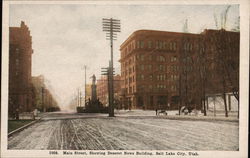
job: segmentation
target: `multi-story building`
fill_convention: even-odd
[[[31,63],[33,50],[32,47],[32,37],[31,37],[29,28],[27,27],[23,21],[22,21],[20,27],[10,27],[9,30],[9,113],[12,117],[16,111],[22,112],[26,111],[30,111],[33,109],[32,102],[32,97],[31,70]]]
[[[108,104],[108,83],[107,78],[106,76],[102,76],[98,81],[97,79],[97,97],[101,103],[105,106],[109,105]],[[115,75],[113,79],[114,79],[114,98],[116,102],[119,101],[119,98],[121,90],[121,76],[119,75]]]
[[[183,102],[190,104],[200,104],[202,99],[201,88],[203,84],[202,79],[205,72],[201,73],[204,69],[204,63],[206,63],[207,56],[203,56],[208,52],[208,48],[212,47],[213,43],[209,43],[208,35],[209,31],[207,30],[200,34],[182,33],[161,31],[145,30],[139,30],[130,35],[126,41],[120,46],[121,56],[120,62],[121,62],[122,95],[122,102],[125,107],[134,108],[144,108],[148,109],[159,108],[177,108],[177,101],[179,105]],[[228,36],[239,36],[239,33],[228,32]],[[234,55],[239,56],[239,50],[236,45]],[[211,74],[215,74],[215,70],[212,70]],[[208,68],[210,64],[206,64]],[[207,93],[208,89],[204,89]],[[237,41],[237,38],[233,39]],[[238,68],[236,63],[236,69]]]

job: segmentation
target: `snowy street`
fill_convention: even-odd
[[[8,141],[8,149],[43,150],[63,149],[72,150],[226,150],[230,151],[239,149],[239,122],[215,121],[170,120],[163,117],[154,116],[153,110],[149,115],[143,116],[117,114],[115,118],[111,118],[107,117],[107,114],[86,114],[64,113],[50,113],[45,116],[38,122],[26,129],[10,137]]]

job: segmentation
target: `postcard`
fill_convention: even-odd
[[[193,0],[153,1],[149,0],[141,1],[112,1],[34,0],[24,1],[14,0],[3,1],[2,43],[1,122],[1,157],[82,157],[87,158],[100,157],[187,158],[244,158],[248,157],[249,65],[249,4],[248,0],[233,0],[203,1]]]

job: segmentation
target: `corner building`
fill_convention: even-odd
[[[22,21],[20,27],[10,27],[9,30],[9,115],[13,115],[17,109],[19,112],[23,112],[32,111],[33,109],[32,92],[31,69],[33,49],[32,48],[32,38],[30,34],[30,31],[26,24]]]
[[[201,54],[205,54],[206,50],[205,48],[211,48],[206,44],[210,44],[204,39],[207,35],[207,30],[200,34],[183,33],[149,30],[139,30],[130,35],[126,41],[120,46],[121,57],[120,61],[121,65],[122,92],[121,97],[122,103],[124,108],[153,109],[157,108],[160,109],[178,109],[179,104],[183,105],[183,102],[191,104],[201,104],[201,100],[200,85],[202,84],[199,76],[202,63],[202,58]],[[239,49],[237,53],[237,50],[235,55],[239,55]],[[178,103],[176,102],[176,98],[178,98]],[[212,89],[209,93],[213,93]]]

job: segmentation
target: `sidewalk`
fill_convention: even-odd
[[[236,117],[225,117],[217,116],[219,117],[209,116],[205,116],[197,115],[199,116],[190,115],[192,116],[188,115],[167,115],[165,116],[161,115],[156,117],[162,117],[167,119],[180,120],[185,120],[200,121],[224,121],[235,122],[239,122],[239,119]]]
[[[169,111],[165,111],[167,112],[167,115],[161,114],[156,116],[156,112],[153,110],[130,110],[132,111],[126,110],[116,110],[115,113],[116,116],[127,116],[125,117],[131,116],[135,116],[133,117],[139,116],[137,117],[144,116],[150,116],[155,118],[156,117],[165,119],[182,120],[189,120],[198,121],[225,121],[234,122],[238,122],[239,120],[235,114],[235,112],[229,113],[229,117],[225,117],[225,114],[221,112],[216,114],[218,115],[217,116],[213,116],[213,114],[209,112],[207,114],[209,115],[205,116],[199,110],[198,115],[194,115],[194,113],[191,114],[193,115],[182,115],[184,114],[178,115],[178,110]]]
[[[15,129],[9,132],[8,133],[8,137],[9,137],[16,133],[21,131],[37,122],[41,120],[47,113],[40,113],[36,116],[34,120],[33,119],[33,115],[30,114],[32,113],[23,113],[19,115],[19,120],[11,119],[7,120],[10,121],[27,121],[27,122],[31,120],[32,120],[32,121],[26,124],[24,122],[24,126],[23,124],[22,126]],[[8,128],[10,128],[9,126]]]
[[[33,121],[18,128],[8,133],[8,137],[12,136],[12,135],[21,131],[30,126],[39,121],[40,121],[41,118],[37,119],[36,119]],[[22,121],[21,119],[20,121]]]

